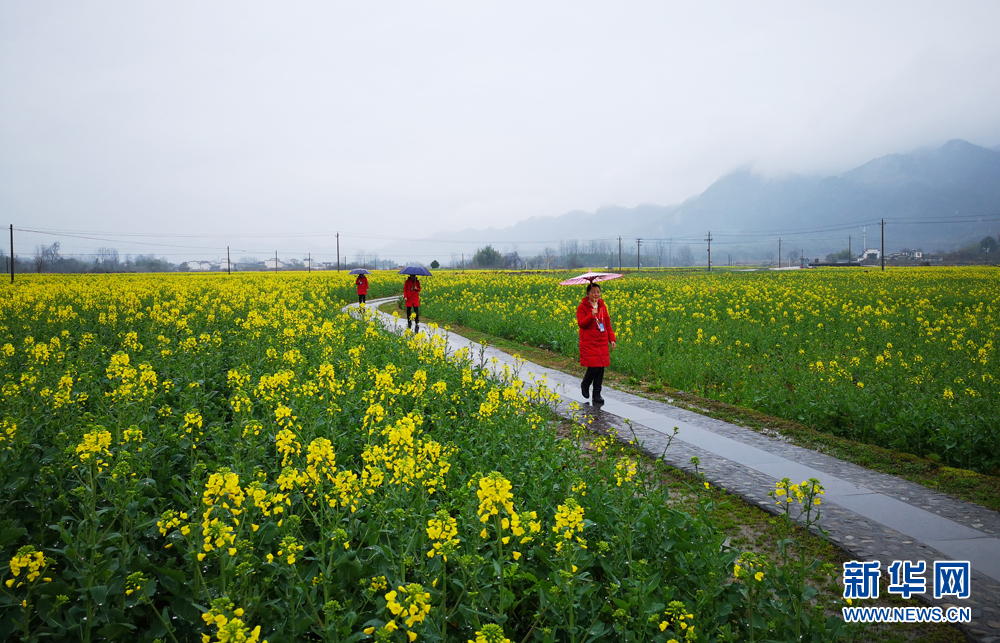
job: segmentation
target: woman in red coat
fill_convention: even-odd
[[[406,313],[407,327],[410,328],[411,324],[411,310],[415,317],[415,332],[419,332],[419,293],[421,289],[421,285],[416,275],[410,275],[404,284],[404,301]]]
[[[603,404],[604,400],[601,395],[605,367],[610,366],[610,351],[616,347],[616,339],[606,305],[601,297],[600,286],[591,282],[587,287],[587,295],[577,309],[577,320],[579,328],[579,339],[580,362],[587,370],[581,385],[581,391],[584,398],[590,397],[590,387],[593,383],[593,404]]]
[[[359,304],[366,304],[366,296],[369,286],[367,276],[362,274],[356,278],[357,293],[359,300]]]

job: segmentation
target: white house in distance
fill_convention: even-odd
[[[208,271],[212,270],[214,263],[207,261],[188,261],[187,265],[190,271]]]
[[[865,249],[862,253],[861,260],[873,259],[874,260],[879,260],[881,256],[881,251],[878,249]]]
[[[263,262],[266,269],[271,270],[279,269],[285,267],[286,264],[276,258],[270,258]]]

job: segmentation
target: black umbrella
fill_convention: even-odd
[[[398,274],[410,275],[427,276],[431,276],[431,272],[425,268],[421,266],[408,266],[399,270]]]
[[[357,268],[352,270],[347,274],[354,275],[365,275],[372,274],[367,269],[361,268]]]

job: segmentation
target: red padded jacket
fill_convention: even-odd
[[[584,298],[577,310],[577,320],[579,328],[579,341],[580,365],[586,367],[606,367],[610,365],[610,343],[616,339],[606,305],[602,299],[598,299],[598,310],[595,316],[592,310],[592,306],[588,298]],[[600,331],[599,322],[603,324],[604,331]]]
[[[421,289],[421,285],[419,281],[415,276],[410,276],[404,284],[404,305],[411,307],[420,305],[419,298],[419,293]]]

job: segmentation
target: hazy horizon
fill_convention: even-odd
[[[189,2],[162,5],[0,2],[0,206],[15,227],[79,232],[94,238],[27,236],[20,242],[29,247],[59,239],[67,252],[89,252],[108,243],[106,232],[190,235],[185,237],[116,237],[119,248],[189,259],[227,245],[263,254],[268,244],[295,253],[333,254],[339,229],[342,255],[384,247],[386,238],[421,238],[445,230],[501,228],[526,219],[615,206],[680,204],[731,171],[748,166],[763,175],[838,174],[882,155],[936,146],[956,137],[989,148],[1000,144],[1000,44],[1000,6],[995,3],[855,2],[826,6],[782,2],[679,5],[645,2],[619,6],[571,3],[380,5],[306,3],[280,7],[260,2],[206,6]]]

